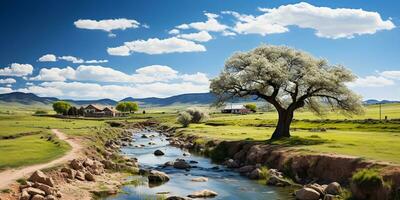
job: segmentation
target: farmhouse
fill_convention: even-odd
[[[241,104],[237,105],[231,104],[230,105],[226,105],[221,111],[221,113],[225,113],[240,114],[247,114],[251,112],[251,111],[244,106],[244,105]]]
[[[80,109],[83,109],[83,116],[88,117],[115,117],[124,116],[125,114],[114,109],[116,108],[112,107],[104,107],[97,105],[89,104],[91,105],[89,105],[85,107],[81,107]]]

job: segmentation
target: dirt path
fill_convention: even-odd
[[[57,159],[47,163],[40,164],[28,166],[20,168],[7,170],[0,172],[0,189],[6,188],[9,185],[13,183],[18,179],[22,177],[28,176],[32,173],[37,170],[48,168],[61,164],[78,157],[80,151],[82,147],[77,140],[72,138],[68,138],[65,134],[61,132],[56,129],[52,129],[52,132],[61,140],[63,140],[69,144],[72,148],[68,153],[61,157]]]

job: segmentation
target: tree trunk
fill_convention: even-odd
[[[271,137],[272,141],[274,139],[279,139],[285,137],[290,137],[290,127],[293,117],[293,111],[283,110],[285,111],[280,111],[278,117],[279,115],[278,123],[274,132]]]

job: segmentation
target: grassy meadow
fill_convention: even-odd
[[[89,138],[93,137],[107,127],[106,120],[122,120],[132,122],[154,119],[170,126],[179,127],[178,131],[183,134],[191,134],[200,136],[205,140],[210,139],[267,141],[273,132],[277,119],[276,112],[261,112],[245,115],[220,114],[217,109],[205,106],[201,109],[209,109],[210,117],[208,121],[198,124],[192,124],[186,128],[181,128],[176,121],[177,113],[189,106],[180,105],[158,108],[145,108],[147,114],[142,114],[142,109],[128,118],[120,119],[61,119],[52,117],[38,116],[32,115],[38,110],[44,110],[51,113],[49,106],[0,105],[0,170],[5,168],[16,167],[46,162],[61,156],[70,148],[67,144],[54,138],[48,141],[48,137],[52,135],[50,129],[56,128],[71,136]],[[363,158],[396,163],[400,165],[400,157],[395,153],[400,151],[400,104],[383,104],[382,109],[382,117],[387,116],[388,120],[379,121],[379,105],[367,106],[364,115],[349,117],[334,113],[330,113],[322,117],[318,117],[307,111],[302,111],[295,113],[295,119],[292,124],[291,139],[272,142],[290,146],[308,152],[324,152],[359,156]]]

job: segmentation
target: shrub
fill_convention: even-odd
[[[37,112],[36,110],[34,114],[37,115],[44,115],[48,114],[48,112],[44,110],[37,110]]]
[[[70,103],[63,101],[58,101],[54,103],[53,102],[53,107],[54,111],[58,114],[62,114],[66,115],[70,107],[71,107]]]
[[[244,104],[245,108],[246,108],[253,112],[256,112],[257,107],[255,103],[249,103],[245,105]]]
[[[209,117],[208,113],[205,112],[197,108],[190,108],[185,111],[190,114],[192,117],[192,118],[191,122],[194,123],[198,123],[202,122],[207,121]]]
[[[179,123],[184,127],[188,127],[192,120],[192,114],[191,116],[188,112],[184,111],[184,112],[179,113],[179,115],[177,119],[178,123]]]
[[[357,185],[364,188],[371,188],[378,187],[383,185],[383,179],[381,175],[379,174],[377,170],[373,169],[363,169],[353,174],[352,178],[352,182]]]

